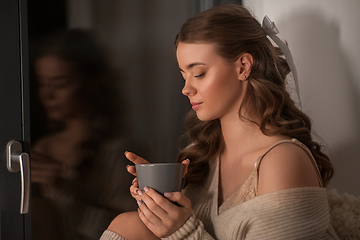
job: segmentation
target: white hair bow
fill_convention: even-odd
[[[299,87],[297,73],[295,65],[289,48],[287,44],[282,40],[278,37],[276,36],[279,32],[279,31],[275,25],[275,23],[271,21],[269,17],[266,15],[263,19],[262,28],[264,29],[266,34],[279,46],[283,53],[286,59],[291,71],[293,75],[296,90],[297,96],[298,94],[299,106],[301,110],[300,92]]]

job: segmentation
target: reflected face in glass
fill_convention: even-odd
[[[46,56],[36,60],[35,67],[37,77],[39,98],[46,111],[49,118],[53,120],[63,120],[74,117],[78,114],[78,109],[76,102],[76,97],[79,87],[79,80],[73,65],[59,58],[51,56]]]

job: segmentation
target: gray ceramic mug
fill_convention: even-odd
[[[140,189],[142,190],[146,187],[150,187],[158,192],[163,195],[166,192],[178,192],[182,190],[182,182],[184,166],[182,163],[154,163],[152,164],[135,164],[136,172]]]

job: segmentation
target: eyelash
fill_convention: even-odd
[[[200,78],[200,80],[203,76],[204,78],[205,73],[203,73],[201,74],[193,76],[196,78]]]
[[[202,73],[198,75],[193,76],[196,78],[200,79],[204,77],[205,75],[205,73]],[[183,74],[182,75],[184,83],[186,80]]]

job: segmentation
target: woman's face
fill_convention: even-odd
[[[78,113],[79,108],[77,106],[76,96],[79,86],[79,80],[73,65],[56,57],[46,56],[36,60],[35,67],[37,77],[39,94],[39,98],[45,109],[49,118],[55,120],[64,120],[76,116]]]
[[[212,120],[217,118],[222,119],[228,117],[233,118],[235,115],[238,119],[238,112],[241,104],[245,89],[244,83],[239,79],[240,67],[236,62],[230,63],[216,53],[214,45],[210,44],[200,44],[184,43],[180,42],[177,48],[177,58],[181,73],[185,80],[185,84],[182,93],[189,98],[192,107],[196,112],[199,119],[203,121]]]

